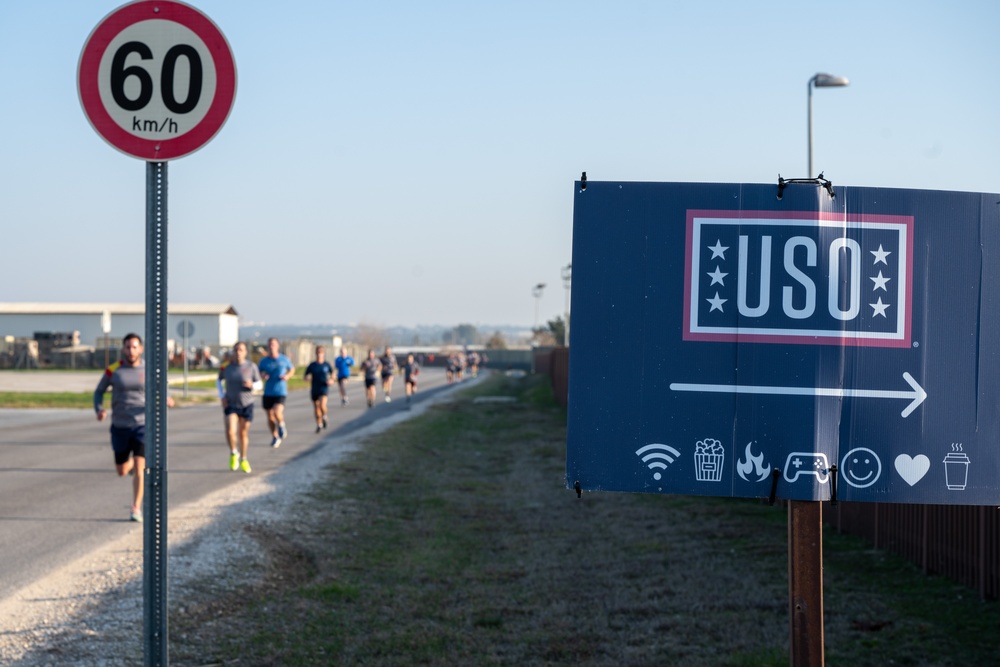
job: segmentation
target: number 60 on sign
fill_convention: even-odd
[[[103,139],[122,152],[147,161],[163,161],[181,157],[197,150],[214,137],[227,119],[235,97],[236,83],[235,63],[227,41],[215,24],[197,9],[175,0],[141,0],[120,7],[102,20],[88,38],[81,54],[78,70],[78,90],[82,106],[91,124]]]

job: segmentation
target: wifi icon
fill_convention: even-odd
[[[658,470],[666,469],[669,463],[673,463],[676,458],[680,456],[680,452],[676,449],[668,445],[657,443],[653,443],[636,450],[636,455],[640,457],[650,470]],[[654,480],[660,480],[662,476],[660,472],[655,472],[653,476]]]

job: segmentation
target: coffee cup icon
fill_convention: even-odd
[[[949,490],[965,490],[967,485],[968,469],[970,461],[967,455],[961,452],[952,452],[947,454],[944,460],[946,476],[946,485]]]

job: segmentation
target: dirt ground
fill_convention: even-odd
[[[776,667],[788,664],[787,520],[784,510],[757,502],[639,494],[586,493],[580,498],[564,487],[565,415],[512,380],[445,397],[397,419],[327,446],[268,477],[251,477],[238,489],[178,511],[171,522],[170,583],[171,664],[179,666],[232,665],[518,665]],[[933,666],[1000,664],[998,609],[954,583],[922,577],[906,564],[852,541],[834,537],[824,573],[827,664],[856,667],[892,665]],[[134,540],[105,548],[0,605],[0,663],[31,667],[46,665],[142,665],[141,540]]]

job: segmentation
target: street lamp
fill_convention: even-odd
[[[568,264],[560,270],[566,294],[564,328],[564,336],[563,345],[568,347],[569,339],[570,294],[572,274],[572,265]]]
[[[820,88],[831,87],[844,87],[849,85],[849,81],[846,77],[833,75],[822,73],[818,73],[809,79],[807,88],[808,92],[808,163],[807,178],[813,178],[813,172],[812,147],[813,142],[812,121],[812,91],[814,87]]]
[[[532,288],[532,294],[535,299],[535,309],[534,330],[538,330],[539,306],[539,302],[546,285],[545,283],[539,283]]]

